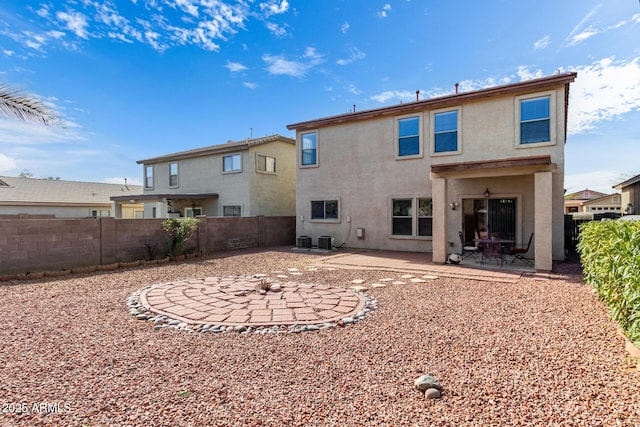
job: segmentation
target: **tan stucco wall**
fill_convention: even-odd
[[[391,235],[392,218],[391,213],[392,199],[432,197],[431,164],[438,164],[547,155],[551,156],[552,172],[548,187],[541,191],[550,192],[551,205],[537,208],[551,210],[553,259],[563,259],[564,108],[564,86],[554,91],[539,92],[526,97],[551,96],[552,142],[519,146],[515,143],[519,137],[519,123],[517,112],[520,97],[512,95],[472,102],[459,106],[460,151],[453,155],[431,155],[431,126],[432,110],[408,115],[420,115],[421,155],[410,159],[396,158],[396,117],[384,117],[317,128],[317,167],[297,167],[297,235],[308,235],[314,238],[324,235],[333,236],[336,246],[344,243],[346,247],[432,252],[432,239],[421,237],[400,237]],[[528,238],[534,227],[535,188],[533,171],[509,171],[507,176],[493,176],[488,178],[487,171],[480,171],[453,179],[447,179],[445,209],[434,206],[434,216],[437,210],[447,215],[445,236],[450,253],[459,250],[458,232],[462,222],[460,210],[452,211],[447,205],[452,201],[460,202],[462,197],[481,198],[486,187],[494,197],[514,197],[518,199],[518,244]],[[340,200],[340,219],[334,222],[310,221],[310,205],[312,200]],[[356,239],[357,227],[366,228],[365,239]],[[300,165],[300,134],[305,132],[298,132],[297,161]],[[434,230],[434,239],[443,230]],[[434,228],[440,223],[434,217]]]
[[[296,212],[295,202],[296,192],[296,171],[295,146],[285,142],[276,141],[271,143],[259,145],[249,148],[249,161],[251,165],[250,186],[250,205],[251,215],[295,216]],[[276,158],[276,174],[257,171],[257,155],[267,156]]]

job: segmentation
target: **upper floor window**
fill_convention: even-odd
[[[304,166],[317,165],[317,132],[311,132],[309,133],[305,133],[301,135],[301,164]]]
[[[433,115],[434,124],[434,152],[437,153],[458,151],[458,110],[436,113]]]
[[[257,171],[259,172],[276,173],[276,158],[262,155],[257,154]]]
[[[398,119],[398,156],[405,156],[420,155],[420,131],[419,133],[420,121],[418,116]]]
[[[144,170],[144,178],[145,188],[150,189],[154,187],[153,176],[153,165],[145,165]]]
[[[178,185],[178,164],[179,163],[175,162],[174,163],[170,163],[169,168],[170,172],[169,177],[169,186],[172,187],[177,187]]]
[[[339,217],[338,213],[338,209],[339,205],[337,200],[323,200],[319,201],[311,201],[311,220],[337,220]]]
[[[524,99],[520,100],[520,143],[525,144],[551,141],[550,116],[550,96],[530,99]]]
[[[223,156],[223,172],[236,172],[241,171],[242,166],[241,163],[241,154],[232,154],[234,155]]]

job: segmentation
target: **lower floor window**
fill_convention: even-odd
[[[91,216],[96,217],[109,217],[110,215],[110,210],[92,210]]]
[[[234,205],[230,205],[228,206],[224,206],[223,209],[223,216],[241,216],[241,206]]]
[[[338,215],[338,200],[323,200],[321,201],[311,201],[311,219],[320,220],[337,220],[339,216]]]
[[[188,217],[194,217],[201,216],[202,214],[202,208],[197,207],[195,208],[185,208],[185,216]]]
[[[410,198],[408,199],[392,199],[392,234],[399,236],[415,236],[432,237],[432,198]],[[417,211],[417,215],[413,214]],[[413,230],[417,230],[416,234]]]

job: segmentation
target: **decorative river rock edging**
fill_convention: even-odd
[[[158,331],[166,328],[170,328],[190,333],[196,332],[205,333],[228,333],[235,332],[241,335],[256,334],[297,333],[324,330],[347,326],[363,320],[369,313],[377,308],[378,302],[369,295],[363,292],[357,292],[344,288],[339,288],[340,292],[349,292],[361,299],[364,303],[359,305],[360,309],[353,313],[345,313],[344,317],[328,321],[320,321],[316,323],[310,321],[300,322],[290,322],[274,320],[257,325],[250,322],[238,322],[234,324],[227,322],[208,322],[186,319],[187,314],[180,319],[173,318],[169,315],[156,312],[145,304],[146,300],[145,296],[152,290],[163,286],[166,287],[172,285],[159,283],[147,286],[133,293],[127,300],[127,306],[130,314],[139,320],[145,320],[154,323],[154,330]],[[322,289],[326,291],[329,287],[322,285],[316,285],[302,284],[290,282],[286,283],[280,283],[273,281],[275,291],[268,292],[271,296],[284,290],[288,287],[296,287],[305,286],[305,289]],[[264,278],[263,274],[251,277],[232,276],[223,278],[209,278],[229,283],[235,280],[244,281],[253,281],[257,283]],[[243,295],[243,292],[237,292],[237,296]],[[265,296],[264,292],[260,292],[260,296]],[[321,307],[313,310],[321,310]]]

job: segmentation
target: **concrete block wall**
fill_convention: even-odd
[[[162,228],[162,219],[117,219],[107,217],[101,218],[67,219],[0,219],[0,275],[14,274],[52,270],[65,270],[87,266],[101,265],[147,259],[145,244],[156,245],[158,257],[167,253],[167,234]],[[204,253],[209,253],[236,249],[291,245],[295,245],[295,217],[258,217],[209,218],[203,217],[197,234],[192,237],[187,245],[187,250]]]

